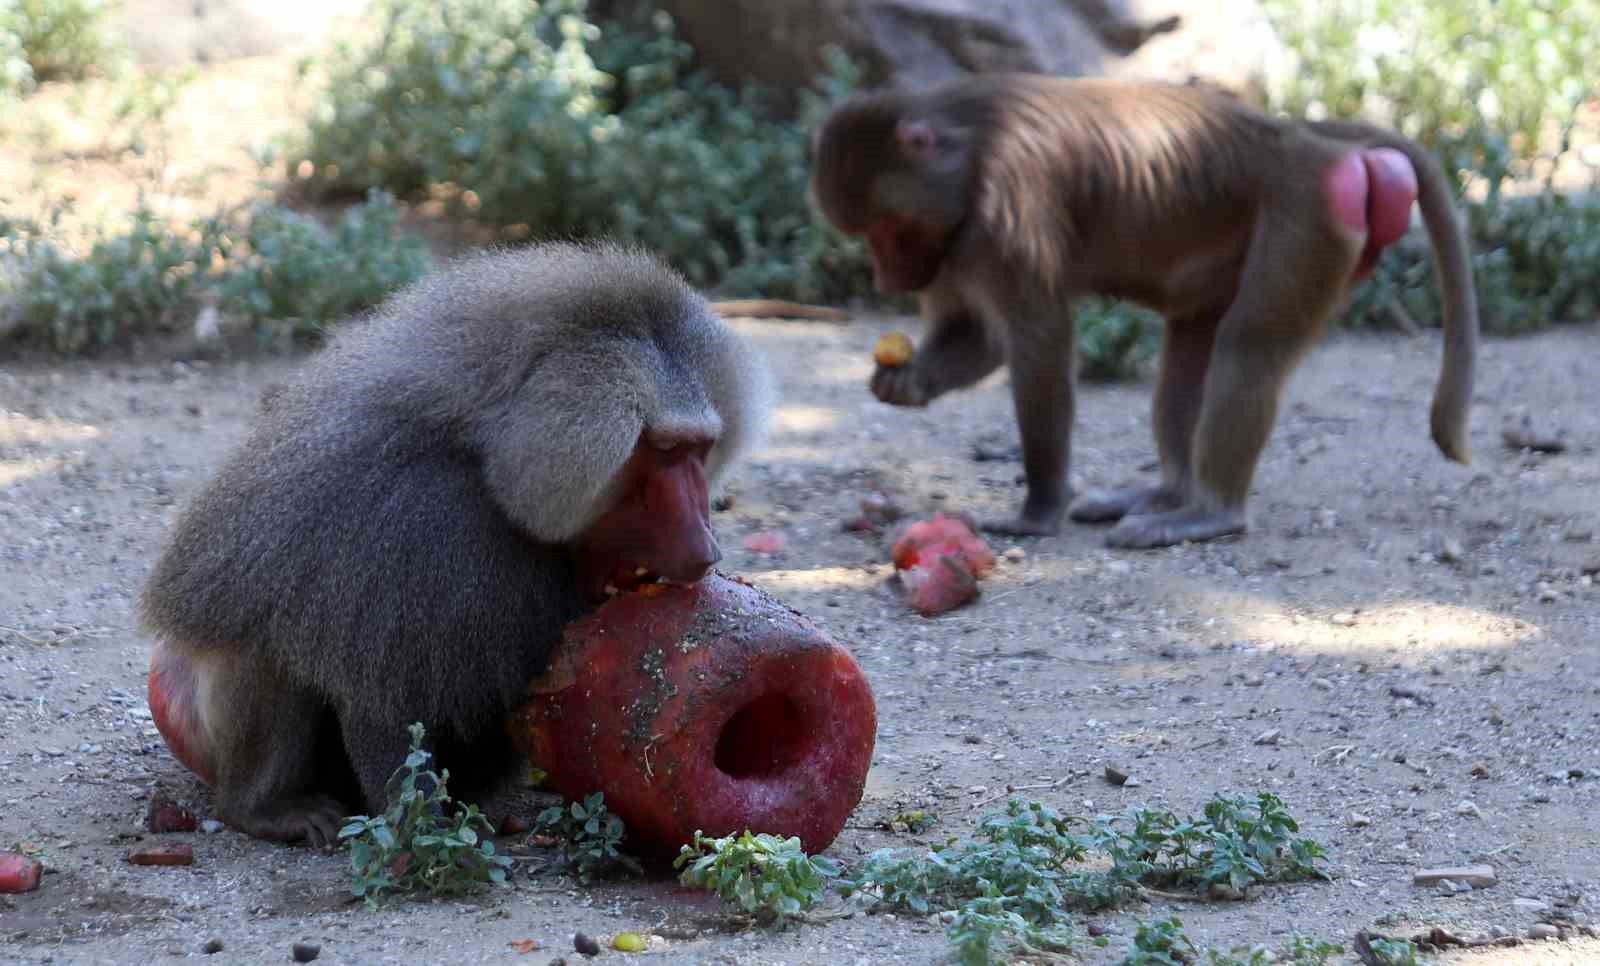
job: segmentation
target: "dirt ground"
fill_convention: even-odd
[[[1109,552],[1095,527],[1016,543],[973,606],[929,621],[907,614],[888,585],[887,547],[840,529],[864,494],[882,488],[912,511],[1003,512],[1021,498],[1016,461],[975,461],[974,450],[1014,440],[1004,376],[917,413],[877,406],[864,390],[874,339],[903,320],[869,317],[845,325],[745,320],[735,324],[778,364],[782,394],[771,438],[734,480],[735,504],[715,519],[736,572],[813,617],[856,654],[875,689],[881,725],[865,801],[829,853],[847,864],[879,846],[924,844],[967,831],[1008,789],[1082,815],[1146,805],[1193,813],[1214,793],[1276,792],[1330,855],[1331,882],[1275,886],[1239,904],[1152,903],[1085,919],[1109,933],[1108,947],[1083,946],[1083,962],[1116,962],[1140,923],[1176,914],[1203,946],[1280,942],[1292,930],[1346,942],[1361,927],[1404,936],[1428,927],[1523,936],[1539,920],[1600,921],[1600,412],[1592,405],[1600,329],[1590,326],[1484,345],[1473,427],[1474,465],[1448,464],[1426,438],[1426,411],[1441,348],[1436,337],[1334,337],[1298,372],[1258,476],[1253,531],[1245,540],[1148,552]],[[50,870],[37,893],[0,897],[0,946],[8,963],[128,963],[195,955],[217,938],[216,962],[289,962],[292,942],[314,941],[328,963],[545,963],[571,952],[572,933],[651,932],[650,962],[772,964],[931,963],[947,950],[941,926],[904,917],[851,915],[777,934],[724,932],[710,903],[663,880],[582,887],[569,877],[518,873],[512,887],[467,900],[405,903],[373,914],[347,901],[346,859],[264,844],[229,831],[173,836],[194,844],[192,868],[129,866],[155,788],[207,808],[206,792],[165,750],[143,701],[147,645],[134,630],[130,606],[172,516],[243,432],[260,390],[298,360],[261,354],[179,361],[157,349],[87,360],[0,359],[0,848],[37,847]],[[117,152],[60,88],[38,94],[0,151],[0,198],[38,201],[75,192],[86,210],[127,208],[145,177],[153,199],[185,218],[255,191],[246,146],[290,127],[303,103],[286,95],[292,61],[287,53],[213,65],[184,94],[160,151],[135,159]],[[1151,476],[1147,384],[1084,388],[1074,470],[1081,486]],[[1443,957],[1450,962],[1600,963],[1600,943],[1589,939]],[[1491,863],[1499,884],[1450,897],[1410,883],[1418,868]],[[1502,445],[1501,421],[1522,411],[1569,442],[1565,453],[1538,456]],[[940,821],[923,835],[887,834],[873,825],[909,807],[930,810]],[[772,528],[789,538],[782,555],[741,551],[743,537]],[[1102,778],[1108,764],[1138,779],[1118,788]],[[507,944],[532,937],[545,949],[520,955]]]
[[[1398,934],[1429,926],[1523,934],[1540,917],[1592,921],[1600,910],[1600,592],[1591,573],[1600,565],[1600,415],[1587,403],[1600,329],[1573,329],[1484,347],[1471,469],[1446,463],[1425,438],[1425,412],[1439,354],[1436,338],[1335,338],[1300,371],[1259,474],[1253,533],[1241,541],[1144,553],[1107,551],[1094,527],[1018,543],[973,606],[929,621],[906,614],[887,585],[886,548],[840,529],[862,494],[883,487],[915,513],[950,507],[997,513],[1018,498],[1017,463],[972,460],[973,446],[1011,438],[1005,377],[920,413],[873,405],[863,391],[873,341],[894,319],[851,323],[737,322],[771,358],[809,360],[779,368],[783,391],[771,439],[734,482],[735,505],[716,519],[728,547],[765,528],[785,532],[789,548],[776,558],[734,549],[725,563],[818,620],[857,655],[874,686],[882,723],[865,801],[830,853],[846,862],[873,848],[962,833],[1008,785],[1065,810],[1091,814],[1145,804],[1193,812],[1214,792],[1274,791],[1330,853],[1333,882],[1273,887],[1252,902],[1142,906],[1095,918],[1112,939],[1086,961],[1115,960],[1140,922],[1176,913],[1203,944],[1267,943],[1293,929],[1345,940],[1363,926]],[[292,941],[315,940],[327,962],[545,962],[552,954],[513,955],[508,942],[531,937],[568,954],[571,932],[654,931],[663,962],[813,963],[932,962],[945,946],[937,926],[888,916],[854,916],[777,935],[718,933],[707,904],[663,882],[582,888],[560,876],[529,877],[483,899],[409,904],[373,915],[345,901],[345,859],[267,845],[231,832],[192,835],[194,867],[130,867],[152,786],[207,804],[155,733],[143,700],[145,645],[131,625],[130,604],[172,514],[243,431],[259,390],[296,360],[261,356],[212,363],[133,360],[11,364],[0,378],[0,845],[38,844],[51,871],[38,893],[0,899],[0,934],[21,962],[128,962],[198,952],[210,937],[224,940],[223,962],[285,961]],[[1149,457],[1145,385],[1085,390],[1075,473],[1087,485],[1137,476]],[[1410,886],[1415,869],[1475,862],[1494,865],[1499,885],[1451,897]],[[1499,420],[1521,406],[1571,442],[1565,454],[1539,456],[1503,447]],[[1542,943],[1486,958],[1495,962],[1600,962],[1596,943]],[[935,812],[941,822],[922,836],[877,833],[871,825],[910,806]],[[1119,789],[1101,777],[1109,763],[1139,779]]]

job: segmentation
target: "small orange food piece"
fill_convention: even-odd
[[[874,351],[874,359],[878,365],[891,368],[905,365],[911,358],[914,347],[909,337],[900,332],[890,332],[882,336],[876,344]]]

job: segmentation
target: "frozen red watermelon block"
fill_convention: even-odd
[[[857,661],[809,620],[753,586],[715,573],[690,586],[654,584],[617,596],[568,627],[546,673],[530,684],[529,696],[507,723],[516,745],[547,774],[552,785],[571,799],[602,791],[608,808],[627,823],[626,849],[641,856],[670,857],[699,830],[714,837],[748,830],[799,838],[807,851],[817,853],[831,844],[860,800],[876,737],[875,702]]]

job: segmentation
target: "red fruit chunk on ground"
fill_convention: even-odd
[[[925,559],[917,565],[900,573],[900,579],[906,592],[906,602],[911,608],[924,616],[931,616],[960,607],[978,596],[977,582],[967,567],[957,547],[947,544],[933,545],[933,554],[924,554]]]
[[[147,824],[150,831],[156,833],[185,832],[195,831],[197,824],[197,818],[191,810],[158,794],[152,797],[147,812]]]
[[[0,852],[0,894],[12,894],[28,892],[37,889],[43,872],[43,864],[23,854],[12,852]]]
[[[189,844],[177,844],[148,847],[130,852],[127,859],[131,864],[147,866],[163,866],[192,865],[194,860],[193,849]]]
[[[746,537],[743,543],[745,549],[752,552],[767,554],[775,554],[780,553],[786,548],[786,537],[779,531],[764,531]]]
[[[945,555],[959,556],[973,578],[984,577],[994,566],[994,555],[982,538],[976,535],[967,523],[958,518],[936,513],[931,520],[915,522],[904,531],[893,547],[892,558],[897,569],[908,570],[923,562]]]

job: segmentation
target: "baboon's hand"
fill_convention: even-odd
[[[930,396],[924,387],[924,382],[918,376],[918,370],[913,360],[913,364],[892,367],[878,366],[873,374],[870,384],[871,391],[879,400],[892,405],[907,407],[923,407],[930,401]]]

